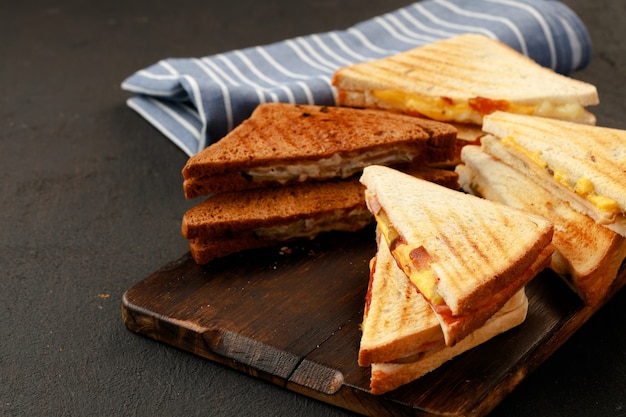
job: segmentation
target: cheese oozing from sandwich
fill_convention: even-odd
[[[379,208],[374,215],[378,226],[388,245],[401,267],[407,274],[411,281],[428,301],[435,307],[447,308],[444,299],[438,294],[436,286],[437,278],[434,272],[430,267],[431,258],[425,248],[421,247],[412,250],[403,240],[397,231],[392,225],[383,209]]]
[[[500,140],[502,145],[509,148],[552,176],[555,181],[585,199],[604,215],[598,220],[608,223],[612,222],[621,212],[618,202],[610,197],[597,194],[592,181],[588,178],[582,177],[575,179],[569,178],[565,172],[553,169],[541,156],[541,152],[533,152],[525,148],[511,136],[507,136]]]
[[[560,104],[548,101],[544,101],[538,104],[526,104],[514,103],[504,100],[497,100],[481,97],[477,97],[464,101],[456,101],[447,97],[438,97],[428,96],[396,90],[375,90],[371,92],[376,98],[408,113],[417,113],[432,119],[442,121],[453,121],[463,123],[481,124],[483,116],[499,110],[513,113],[546,117],[564,120],[583,120],[588,112],[581,104],[573,102]]]

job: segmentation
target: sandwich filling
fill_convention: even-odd
[[[565,103],[561,104],[548,101],[544,101],[538,104],[525,104],[513,103],[506,100],[498,100],[481,97],[475,97],[465,101],[454,100],[448,97],[436,97],[423,95],[395,90],[375,90],[371,92],[374,97],[407,113],[417,113],[432,119],[442,121],[454,121],[462,123],[482,124],[482,117],[499,110],[513,113],[546,117],[564,120],[585,120],[590,113],[580,103]]]
[[[525,148],[510,135],[501,139],[500,143],[504,146],[512,150],[515,154],[520,155],[538,168],[544,171],[554,178],[555,181],[586,200],[599,212],[600,216],[598,220],[600,224],[606,224],[614,222],[618,215],[622,213],[617,201],[607,196],[599,195],[596,191],[592,181],[588,178],[582,177],[575,179],[569,177],[566,172],[550,167],[546,161],[541,156],[541,152],[533,152]]]
[[[310,178],[319,179],[329,179],[337,177],[347,178],[359,172],[366,166],[375,164],[380,165],[391,165],[410,162],[416,157],[415,147],[397,145],[392,148],[373,149],[369,151],[345,154],[336,153],[329,157],[315,160],[301,161],[292,164],[286,163],[281,165],[261,166],[242,172],[243,176],[254,181],[274,181],[284,184],[295,181],[305,181]]]
[[[445,344],[444,338],[440,327],[438,326],[425,330],[421,331],[420,343],[413,346],[409,349],[404,349],[402,354],[399,355],[391,360],[387,360],[384,362],[397,363],[408,363],[417,361],[428,352],[442,348]],[[370,278],[366,295],[364,313],[363,317],[362,328],[365,328],[370,313],[370,309],[372,302],[372,291],[377,274],[377,258],[376,256],[371,259],[369,266],[370,270]],[[421,297],[416,289],[415,296]]]
[[[445,301],[437,291],[437,282],[438,278],[430,266],[432,259],[426,249],[422,246],[415,249],[411,249],[404,239],[392,225],[383,209],[374,197],[370,195],[367,198],[368,205],[376,220],[378,227],[395,258],[398,260],[399,266],[407,275],[411,281],[434,309],[441,314],[450,313],[450,310]]]
[[[333,231],[356,231],[370,224],[373,220],[371,213],[364,207],[350,210],[351,211],[339,210],[335,210],[332,214],[323,216],[302,218],[288,224],[278,225],[267,227],[258,228],[253,231],[254,235],[259,238],[279,241],[307,237],[312,238],[324,232]]]

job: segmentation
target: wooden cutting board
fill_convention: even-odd
[[[364,302],[369,276],[368,262],[375,253],[374,230],[369,228],[356,233],[332,233],[311,241],[280,247],[250,251],[216,260],[205,266],[198,266],[189,255],[167,265],[135,285],[124,294],[122,305],[123,320],[129,330],[201,356],[307,396],[366,415],[388,416],[484,416],[587,321],[599,306],[593,309],[586,307],[558,277],[546,270],[536,277],[527,288],[529,311],[527,319],[523,324],[458,357],[422,378],[383,396],[374,396],[369,393],[369,369],[357,366],[357,356]],[[619,280],[622,284],[625,275],[622,271]]]

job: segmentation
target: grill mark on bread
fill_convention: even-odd
[[[245,179],[241,173],[259,166],[272,166],[276,163],[294,165],[304,162],[314,163],[338,154],[347,159],[354,159],[369,151],[384,149],[412,149],[411,153],[420,160],[443,161],[453,159],[456,129],[449,125],[395,113],[378,110],[277,103],[266,103],[257,107],[251,116],[224,138],[189,159],[182,171],[186,198],[192,198],[212,192],[221,192],[229,189],[256,188],[260,186]]]
[[[605,153],[607,148],[613,148],[626,140],[626,135],[620,137],[618,130],[563,122],[547,119],[540,125],[532,123],[533,118],[515,118],[512,125],[508,126],[501,132],[497,132],[499,137],[510,136],[517,139],[521,136],[520,132],[525,132],[524,136],[532,135],[536,137],[544,137],[546,142],[552,138],[558,138],[557,142],[564,141],[568,146],[573,164],[586,167],[578,171],[580,176],[589,177],[594,177],[594,171],[599,173],[610,181],[606,186],[601,182],[593,181],[595,190],[600,195],[609,195],[619,203],[623,212],[626,208],[626,194],[610,192],[611,184],[618,185],[624,191],[624,176],[626,172],[626,159],[619,161]],[[508,123],[509,115],[502,113],[498,113],[490,117],[498,124],[503,122]],[[550,155],[549,151],[540,156],[553,169],[563,169],[559,166],[554,166],[554,162],[550,162]],[[581,136],[589,135],[589,143],[581,142]],[[592,171],[585,174],[586,168]],[[574,182],[579,178],[570,178]],[[555,142],[554,146],[562,146]]]

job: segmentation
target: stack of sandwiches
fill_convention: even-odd
[[[509,112],[554,118],[588,124],[595,124],[597,118],[585,108],[599,103],[597,91],[593,85],[564,76],[544,67],[501,42],[479,34],[464,34],[419,47],[391,56],[342,68],[335,72],[332,82],[337,89],[337,103],[343,106],[382,109],[420,116],[453,124],[458,129],[459,149],[466,144],[478,141],[483,134],[481,127],[484,116],[497,110]],[[458,163],[458,155],[450,164]]]
[[[359,362],[363,366],[371,365],[371,392],[381,394],[413,380],[434,369],[449,359],[522,322],[527,308],[524,292],[525,285],[548,264],[554,249],[552,244],[553,224],[544,218],[504,205],[453,190],[410,176],[388,167],[371,166],[364,169],[361,181],[366,187],[365,194],[368,208],[376,218],[378,235],[378,252],[371,264],[370,282],[362,327]]]
[[[204,196],[206,200],[184,213],[181,233],[188,239],[192,256],[200,264],[205,264],[216,258],[249,249],[271,246],[297,239],[312,238],[327,231],[354,231],[374,222],[365,205],[362,187],[357,178],[364,167],[372,164],[393,165],[413,174],[458,189],[457,173],[428,166],[449,159],[455,153],[456,130],[447,124],[384,111],[322,106],[267,103],[259,106],[249,118],[222,139],[189,159],[183,170],[185,196],[189,199]]]
[[[463,163],[456,168],[462,188],[468,192],[540,215],[555,223],[554,243],[557,249],[549,267],[560,275],[577,292],[587,305],[595,306],[602,302],[611,288],[626,254],[626,226],[624,214],[626,207],[626,132],[618,130],[503,112],[497,112],[485,117],[483,128],[488,135],[482,138],[482,146],[469,146],[463,149],[461,157]]]
[[[371,393],[380,395],[418,378],[456,356],[524,322],[528,308],[524,286],[544,268],[551,268],[564,279],[588,306],[596,306],[608,297],[626,253],[626,132],[594,126],[597,118],[586,108],[599,103],[596,87],[546,69],[500,42],[480,35],[461,35],[389,57],[339,69],[333,77],[338,107],[273,103],[261,104],[245,122],[219,141],[189,159],[183,170],[185,197],[205,199],[183,215],[182,231],[198,264],[241,251],[312,238],[327,231],[354,231],[375,223],[377,250],[372,259],[357,363],[371,369]]]

